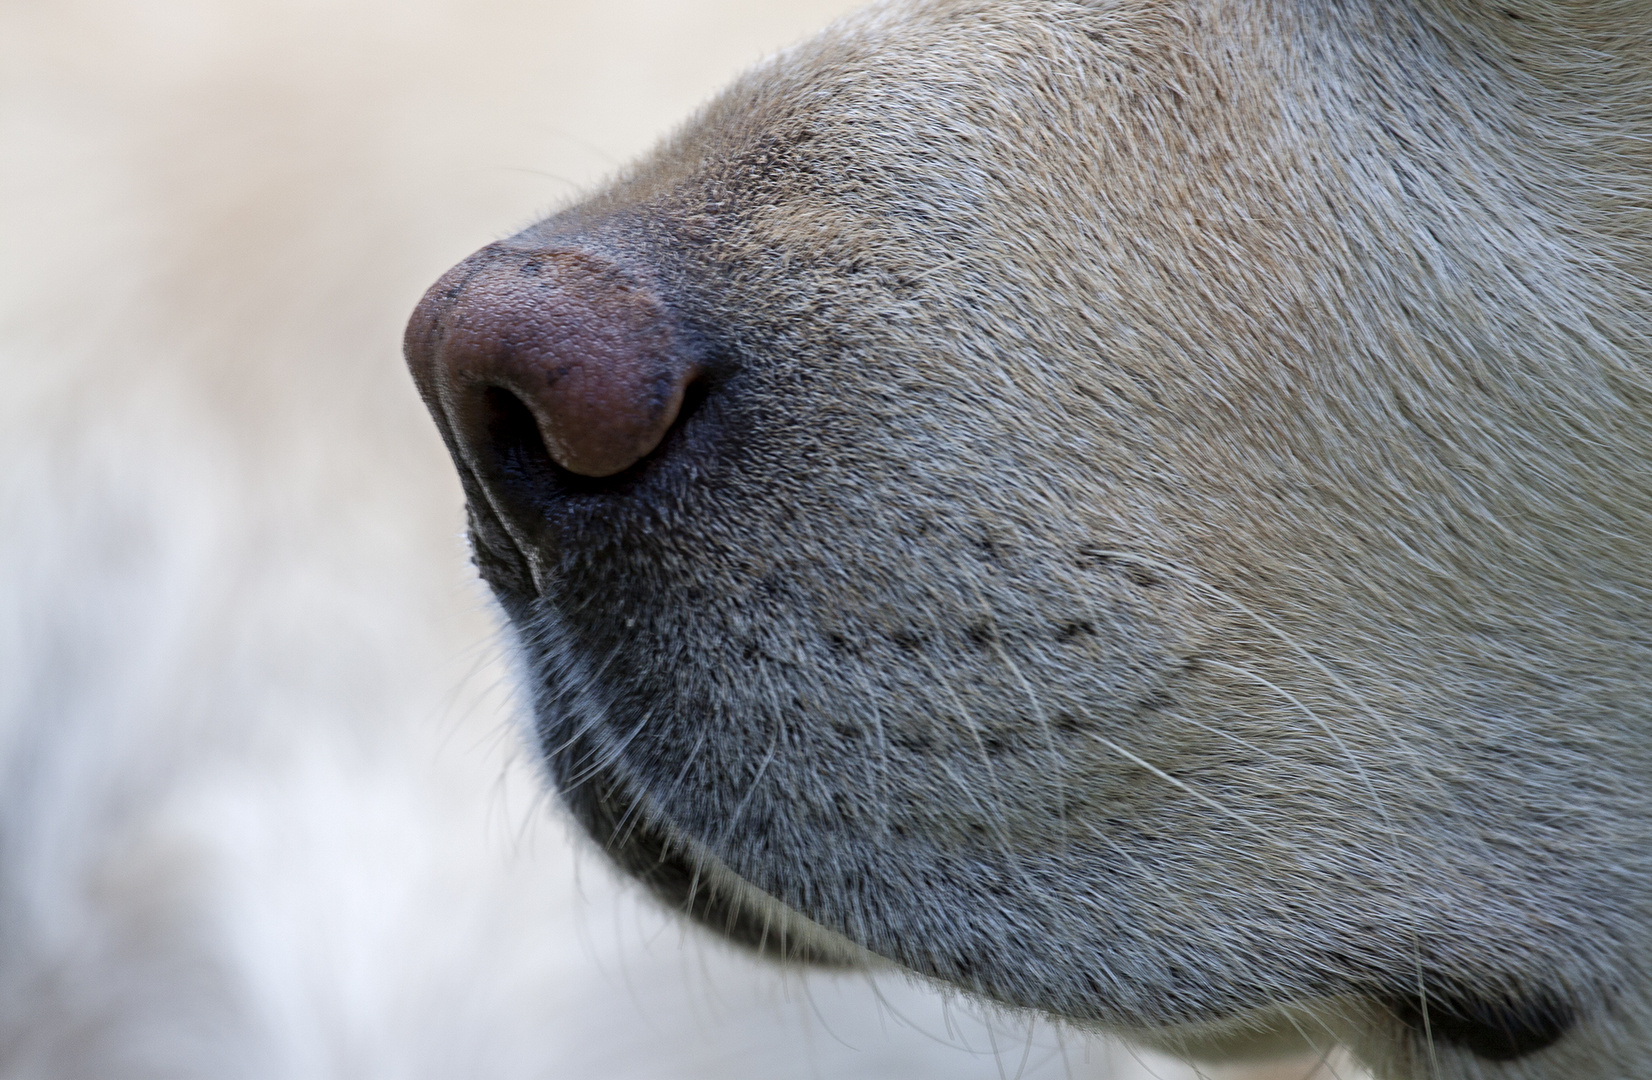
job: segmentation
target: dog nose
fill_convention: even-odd
[[[659,446],[679,414],[688,387],[702,374],[669,307],[649,286],[603,255],[574,249],[520,250],[495,246],[482,250],[450,271],[427,292],[408,325],[408,360],[425,399],[461,451],[475,463],[503,461],[507,448],[496,444],[501,438],[500,412],[526,408],[551,460],[569,472],[592,478],[608,477],[626,470]]]

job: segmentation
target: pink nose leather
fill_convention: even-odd
[[[428,402],[445,414],[456,439],[472,454],[490,437],[490,394],[502,390],[514,395],[532,414],[551,459],[570,472],[593,478],[621,473],[658,447],[676,419],[688,387],[702,372],[683,349],[670,311],[652,291],[603,257],[579,250],[509,251],[488,249],[453,269],[429,290],[413,316],[408,335],[408,358]]]

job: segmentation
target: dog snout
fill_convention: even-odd
[[[575,248],[516,250],[495,245],[460,263],[429,290],[413,315],[407,334],[408,360],[423,395],[456,452],[485,483],[526,484],[552,465],[575,478],[598,479],[620,475],[659,448],[682,410],[686,393],[704,373],[671,309],[655,289],[609,257]]]

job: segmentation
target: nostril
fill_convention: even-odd
[[[485,430],[487,437],[479,442],[485,453],[484,471],[514,502],[532,504],[545,498],[571,494],[598,494],[627,488],[653,461],[669,453],[686,426],[701,409],[712,391],[709,378],[697,377],[684,388],[682,402],[671,425],[655,448],[621,472],[602,477],[590,477],[570,470],[557,463],[547,447],[538,420],[531,408],[511,390],[497,386],[484,387],[480,395],[479,426]]]
[[[703,407],[710,393],[711,387],[709,378],[702,374],[696,376],[684,387],[682,401],[676,418],[667,433],[667,440],[676,435]],[[658,447],[652,456],[658,455]]]
[[[485,387],[481,395],[481,421],[487,436],[484,443],[494,458],[492,471],[502,482],[525,492],[539,490],[553,480],[558,469],[545,445],[537,420],[532,411],[517,395],[502,387]]]

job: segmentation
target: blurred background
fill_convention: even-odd
[[[564,825],[517,745],[508,684],[487,600],[466,562],[458,485],[399,359],[402,323],[424,288],[456,259],[558,207],[649,146],[744,66],[824,25],[848,5],[837,0],[0,0],[0,871],[0,1077],[64,1080],[560,1078],[1190,1078],[1189,1067],[1021,1017],[994,1016],[891,975],[812,976],[764,966],[684,926],[621,882]],[[1280,1080],[1312,1074],[1311,1064],[1202,1076]]]

